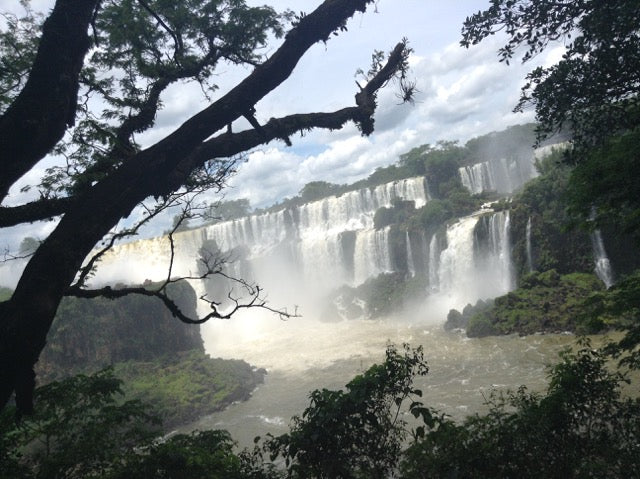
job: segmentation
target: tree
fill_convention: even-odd
[[[576,158],[591,146],[599,145],[611,134],[637,128],[640,121],[640,107],[638,93],[640,82],[640,5],[637,1],[620,0],[602,1],[596,0],[574,1],[536,0],[492,0],[491,7],[467,18],[463,25],[461,45],[468,46],[478,43],[490,35],[502,30],[508,37],[507,43],[499,50],[499,59],[508,63],[518,51],[520,47],[524,47],[523,62],[530,60],[552,44],[563,43],[566,52],[558,63],[548,68],[538,67],[529,74],[516,110],[522,110],[528,105],[535,105],[539,139],[563,128],[572,132]]]
[[[40,243],[36,238],[32,237],[25,237],[21,242],[19,248],[19,255],[29,255],[34,253],[37,249]]]
[[[3,465],[0,477],[71,478],[103,477],[122,456],[134,448],[150,445],[160,431],[158,417],[148,413],[149,405],[136,400],[122,401],[121,381],[114,376],[112,371],[107,369],[88,376],[79,375],[38,388],[34,396],[38,407],[34,415],[17,423],[13,419],[10,407],[0,413],[0,423],[2,440],[0,454],[3,459]],[[14,468],[21,467],[21,475],[3,476],[5,460],[13,462]]]
[[[250,199],[242,198],[240,199],[232,200],[220,202],[211,206],[207,215],[207,219],[214,222],[223,221],[227,221],[249,216],[251,212]]]
[[[631,235],[640,245],[640,176],[633,173],[637,170],[640,159],[640,129],[607,139],[602,146],[590,151],[580,163],[576,165],[570,176],[567,190],[570,214],[586,223],[593,223],[604,226],[614,225],[625,233]]]
[[[196,431],[188,435],[184,434],[175,434],[165,441],[155,443],[142,451],[131,450],[120,466],[116,466],[115,471],[111,476],[115,479],[143,479],[152,477],[173,478],[240,479],[248,478],[257,479],[270,477],[267,473],[255,468],[233,452],[234,444],[227,431],[220,430]]]
[[[340,191],[339,185],[334,184],[323,181],[313,181],[305,184],[298,194],[302,202],[306,203],[314,201],[334,195]]]
[[[40,185],[40,198],[28,204],[0,208],[0,225],[7,226],[60,216],[58,224],[29,260],[10,300],[0,303],[0,404],[4,406],[14,391],[19,412],[31,412],[34,383],[33,365],[37,360],[60,300],[64,295],[116,297],[133,293],[159,296],[181,320],[197,324],[210,318],[226,318],[239,308],[265,305],[258,288],[250,288],[251,300],[223,311],[214,300],[208,300],[212,312],[203,318],[187,318],[163,293],[163,287],[155,291],[137,288],[87,290],[86,281],[103,252],[120,238],[135,233],[139,227],[113,232],[113,228],[142,202],[145,209],[144,223],[189,193],[211,188],[220,190],[235,167],[240,154],[256,146],[278,139],[289,143],[291,134],[315,128],[337,129],[353,120],[365,136],[372,133],[377,91],[395,79],[407,94],[413,87],[405,82],[410,49],[403,39],[389,54],[385,65],[378,61],[356,95],[355,105],[327,113],[300,113],[273,119],[260,126],[255,116],[255,104],[289,77],[299,60],[314,43],[328,41],[333,35],[345,30],[347,20],[357,12],[364,12],[372,0],[326,0],[313,13],[282,17],[268,7],[249,7],[241,0],[192,0],[181,2],[130,0],[58,0],[36,39],[38,28],[10,30],[15,38],[26,35],[25,43],[39,45],[26,82],[0,117],[0,200],[5,198],[10,187],[51,151],[65,156],[66,166],[51,169]],[[198,82],[207,95],[216,89],[214,72],[225,62],[255,67],[245,79],[155,144],[142,149],[134,135],[151,130],[167,87],[189,80]],[[287,18],[293,22],[279,48],[266,60],[257,53],[270,32],[282,37]],[[254,128],[234,133],[230,124],[244,116]],[[84,262],[101,239],[107,246]],[[102,114],[89,107],[99,101],[103,108]],[[209,267],[207,275],[220,271]]]

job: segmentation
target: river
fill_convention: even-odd
[[[557,354],[562,348],[574,343],[575,337],[567,334],[555,335],[513,336],[470,339],[461,332],[445,332],[441,324],[407,319],[361,320],[327,323],[301,318],[285,320],[253,314],[242,317],[238,316],[226,322],[211,323],[204,326],[202,332],[207,352],[214,357],[243,359],[268,371],[264,384],[255,390],[250,400],[232,405],[224,411],[205,417],[184,429],[227,429],[240,446],[251,446],[255,436],[269,432],[276,435],[286,432],[292,416],[301,413],[308,404],[309,391],[321,388],[340,389],[355,375],[362,372],[374,363],[383,361],[386,345],[408,343],[414,347],[422,344],[430,370],[428,375],[417,380],[416,385],[423,390],[424,403],[458,419],[467,415],[485,410],[485,398],[492,388],[515,389],[523,384],[536,391],[544,390],[547,382],[546,366],[557,360]]]

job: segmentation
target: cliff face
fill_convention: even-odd
[[[154,298],[131,295],[115,300],[101,298],[89,299],[66,298],[61,304],[51,330],[48,342],[38,363],[38,376],[41,381],[49,381],[81,371],[94,370],[119,362],[132,360],[147,361],[165,355],[173,355],[182,351],[204,351],[199,327],[185,324],[174,318],[160,300]],[[186,282],[171,285],[170,295],[186,314],[196,318],[196,294]]]
[[[163,420],[164,427],[169,428],[184,424],[224,408],[234,401],[247,399],[254,388],[262,382],[266,371],[257,369],[240,360],[212,359],[205,354],[199,326],[184,324],[174,317],[158,298],[130,295],[116,300],[67,298],[62,302],[50,333],[48,342],[37,365],[37,377],[40,384],[46,383],[79,373],[90,373],[112,365],[116,376],[124,381],[123,390],[126,399],[138,399],[150,404]],[[196,293],[187,282],[171,284],[168,294],[186,315],[196,318]]]

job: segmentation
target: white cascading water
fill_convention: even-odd
[[[473,233],[478,217],[470,216],[461,219],[447,229],[447,248],[442,251],[439,259],[437,287],[439,291],[445,292],[450,294],[456,289],[459,291],[468,291],[472,288],[476,278],[473,272]]]
[[[605,249],[604,244],[600,230],[595,230],[591,235],[592,242],[595,260],[595,272],[599,279],[605,284],[606,288],[611,287],[614,283],[613,271]]]
[[[195,276],[198,271],[197,259],[203,246],[227,253],[234,262],[227,265],[226,273],[255,282],[268,289],[270,302],[286,304],[294,297],[297,305],[312,304],[317,297],[342,284],[358,285],[374,275],[395,270],[391,260],[388,240],[389,228],[374,230],[373,217],[378,207],[391,207],[394,200],[414,201],[416,208],[424,206],[429,198],[424,178],[416,177],[350,192],[276,212],[251,216],[174,234],[176,254],[171,276]],[[118,246],[106,255],[99,265],[97,281],[116,281],[141,282],[147,279],[156,281],[166,278],[170,247],[166,238],[156,238],[151,240],[142,240]],[[204,292],[203,286],[193,283],[199,294]],[[351,241],[343,236],[351,233]]]
[[[438,276],[440,253],[439,246],[438,248],[437,234],[433,234],[430,241],[429,246],[429,260],[428,269],[429,287],[430,291],[437,291],[438,287]]]
[[[416,274],[416,271],[411,244],[410,236],[408,230],[405,235],[405,240],[407,249],[406,253],[407,259],[407,267],[409,274],[414,278]]]
[[[436,234],[431,238],[428,270],[430,295],[427,299],[426,306],[430,313],[442,318],[453,308],[460,310],[468,304],[474,304],[480,299],[492,298],[506,293],[513,288],[513,279],[509,235],[510,224],[508,212],[486,213],[481,212],[462,218],[447,228],[446,237],[447,247],[439,252]],[[487,237],[480,258],[477,253],[478,245],[474,233],[480,221],[486,222]]]
[[[521,187],[524,183],[538,175],[535,165],[535,160],[543,153],[535,153],[530,159],[509,159],[503,158],[477,163],[472,165],[459,168],[459,174],[463,185],[473,194],[479,194],[485,192],[491,191],[503,194],[509,194]]]
[[[235,261],[227,266],[226,272],[259,284],[268,292],[270,305],[298,305],[302,314],[308,315],[316,312],[327,292],[343,284],[358,285],[382,273],[397,271],[398,265],[393,264],[389,240],[390,227],[374,230],[373,215],[380,206],[391,206],[393,199],[413,201],[419,208],[428,201],[424,178],[418,177],[355,191],[309,203],[296,208],[229,221],[175,234],[175,257],[171,276],[198,276],[198,259],[202,247],[216,247]],[[419,270],[429,280],[427,293],[437,297],[442,307],[429,312],[430,316],[442,320],[450,308],[460,308],[481,298],[503,294],[510,283],[508,244],[508,216],[496,212],[489,221],[496,229],[491,240],[492,247],[481,268],[475,264],[473,231],[480,215],[463,218],[449,227],[446,233],[446,248],[433,233],[427,247],[426,235],[405,234],[406,272],[415,276]],[[97,281],[115,281],[142,282],[148,279],[156,281],[167,277],[169,245],[167,238],[156,238],[117,246],[105,256],[98,269]],[[198,295],[205,295],[207,290],[199,281],[192,281]],[[239,295],[237,286],[234,294]]]
[[[500,211],[489,216],[489,243],[488,247],[489,253],[478,260],[484,264],[480,274],[484,276],[484,281],[482,281],[481,296],[485,298],[504,294],[513,289],[513,278],[510,243],[510,215],[508,211]]]
[[[392,270],[388,237],[390,226],[379,230],[370,229],[358,232],[355,245],[354,266],[354,284],[359,284],[364,283],[367,279]]]
[[[526,243],[526,255],[528,272],[533,272],[534,268],[533,266],[532,249],[531,232],[532,234],[532,221],[530,215],[526,225],[526,235],[525,239]]]

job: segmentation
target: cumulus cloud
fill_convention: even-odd
[[[249,155],[247,163],[241,165],[238,172],[230,181],[229,188],[225,193],[226,197],[230,199],[239,198],[249,198],[252,206],[257,207],[265,206],[274,202],[278,199],[295,194],[298,190],[299,181],[298,176],[302,159],[294,153],[276,148],[268,148],[254,151]]]
[[[501,44],[501,38],[491,38],[485,43],[464,50],[456,41],[444,46],[441,50],[425,55],[415,55],[411,58],[412,70],[419,91],[414,105],[401,105],[393,89],[389,88],[380,93],[375,132],[370,138],[362,138],[355,127],[349,126],[338,132],[313,132],[301,139],[294,139],[293,150],[277,146],[252,155],[234,180],[234,198],[240,192],[252,195],[255,204],[270,204],[283,197],[295,195],[306,182],[320,180],[336,183],[349,183],[367,176],[377,168],[395,162],[401,154],[420,144],[435,143],[439,140],[457,140],[464,142],[473,137],[503,129],[514,124],[532,121],[534,113],[517,114],[512,111],[518,100],[526,73],[537,64],[551,65],[561,57],[562,48],[553,49],[536,59],[535,63],[523,65],[516,62],[509,65],[498,62],[496,52]]]

